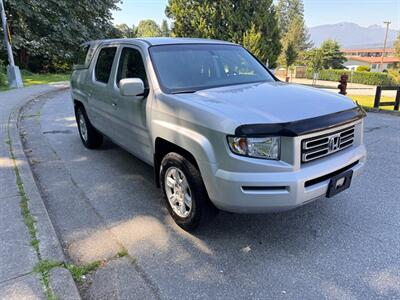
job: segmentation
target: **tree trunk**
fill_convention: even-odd
[[[288,74],[289,68],[287,65],[285,73],[285,82],[289,82],[289,78]]]
[[[21,69],[26,69],[28,68],[29,60],[29,54],[28,54],[26,49],[25,48],[21,48],[17,53],[17,63]]]

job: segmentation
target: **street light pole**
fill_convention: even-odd
[[[15,65],[13,54],[11,46],[9,39],[7,22],[3,0],[0,0],[0,5],[2,22],[3,28],[5,45],[7,50],[8,56],[8,60],[9,64],[7,67],[7,73],[9,85],[10,88],[19,88],[23,87],[23,84],[19,68]]]
[[[388,36],[389,26],[391,23],[390,21],[386,21],[382,23],[386,24],[386,30],[384,42],[383,52],[382,52],[380,68],[379,68],[382,72],[384,58],[386,50],[387,38]]]

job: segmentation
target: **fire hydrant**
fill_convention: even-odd
[[[344,75],[346,74],[342,75],[341,75],[338,87],[340,91],[339,90],[339,94],[346,95],[347,93],[346,91],[347,89],[348,75]]]

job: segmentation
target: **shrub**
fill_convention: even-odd
[[[30,70],[22,69],[21,71],[21,75],[24,76],[33,76],[34,74],[35,73],[28,71]]]
[[[52,73],[67,73],[71,72],[72,68],[71,64],[70,64],[66,62],[57,61],[53,61],[51,65],[50,67],[49,65],[49,71]]]
[[[0,87],[2,87],[7,86],[8,82],[7,81],[6,69],[3,61],[1,59],[0,62]]]
[[[358,66],[356,70],[358,72],[366,71],[368,72],[370,71],[370,67],[366,66]]]
[[[394,79],[388,74],[384,73],[372,72],[364,72],[366,71],[361,72],[355,71],[351,74],[352,72],[348,70],[328,69],[324,69],[319,72],[319,80],[335,81],[339,81],[341,75],[346,74],[349,76],[349,81],[356,83],[370,85],[395,85],[396,83]],[[313,74],[312,70],[307,70],[307,78],[312,80]]]
[[[389,69],[389,76],[393,78],[392,79],[396,82],[395,83],[399,85],[400,83],[400,69]]]

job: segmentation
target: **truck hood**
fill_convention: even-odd
[[[283,123],[307,119],[334,113],[350,109],[356,107],[355,103],[348,98],[341,95],[313,88],[292,84],[288,84],[280,82],[273,82],[271,83],[259,83],[239,85],[202,90],[192,94],[181,94],[175,95],[180,100],[202,108],[207,107],[210,111],[219,112],[225,119],[229,119],[237,125],[247,124],[278,123]]]

